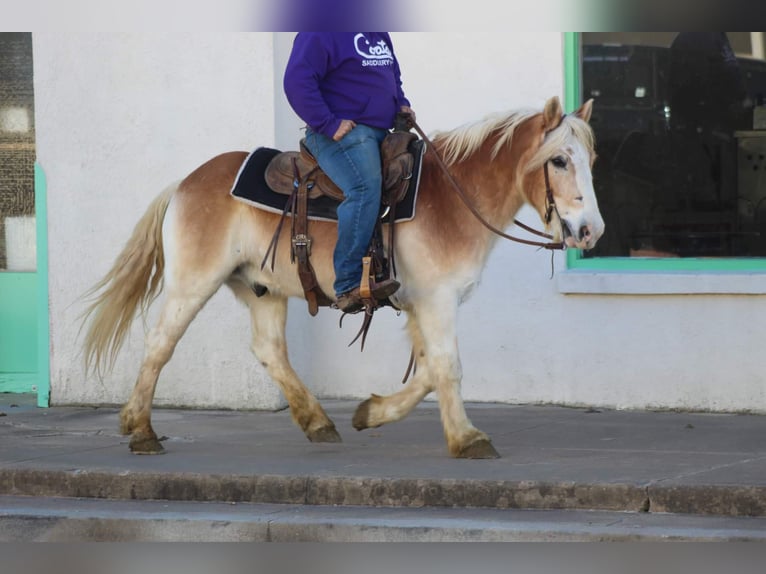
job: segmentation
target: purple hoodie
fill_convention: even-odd
[[[401,106],[410,106],[401,87],[400,71],[389,34],[382,32],[302,32],[297,34],[285,72],[284,88],[288,101],[298,115],[313,130],[330,138],[335,134],[343,118],[377,128],[390,129]]]

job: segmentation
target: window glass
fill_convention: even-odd
[[[594,184],[608,229],[596,248],[582,257],[736,258],[766,258],[766,62],[764,52],[764,32],[672,32],[668,33],[582,33],[582,99],[595,98],[592,123],[597,139],[598,159],[594,167]]]
[[[32,57],[32,46],[31,33],[0,33],[0,271],[34,271],[36,267],[36,248],[34,190],[34,166],[35,156]]]

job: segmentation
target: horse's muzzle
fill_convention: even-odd
[[[592,249],[603,234],[604,230],[604,224],[602,220],[592,223],[582,223],[574,225],[569,221],[565,219],[562,222],[562,237],[567,247],[587,250]]]

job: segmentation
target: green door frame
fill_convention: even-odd
[[[567,265],[569,269],[583,269],[608,272],[641,271],[652,272],[709,272],[713,273],[728,272],[766,272],[766,258],[653,258],[607,257],[583,258],[581,250],[570,249],[567,253]],[[575,110],[582,102],[581,78],[582,74],[580,40],[580,32],[564,32],[564,105],[567,112]]]
[[[50,353],[48,271],[47,194],[47,181],[42,167],[36,161],[35,166],[35,200],[37,268],[37,407],[48,407],[50,403]]]
[[[37,346],[36,342],[37,332],[37,274],[33,271],[22,272],[4,271],[0,275],[0,340],[0,391],[15,393],[26,393],[35,392],[37,388]]]
[[[36,237],[36,272],[3,272],[2,279],[4,294],[4,313],[8,324],[3,325],[6,343],[11,344],[4,348],[3,365],[11,371],[0,373],[0,380],[3,392],[18,393],[37,393],[37,405],[43,407],[49,406],[50,385],[49,380],[49,330],[48,285],[47,218],[46,183],[45,176],[40,166],[35,163],[34,180]]]

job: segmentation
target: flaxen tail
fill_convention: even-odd
[[[83,296],[91,302],[82,316],[84,325],[89,322],[83,346],[86,373],[93,367],[99,376],[113,368],[117,354],[122,346],[139,309],[142,315],[162,290],[163,284],[164,258],[162,243],[162,224],[171,196],[178,185],[172,185],[155,198],[135,227],[133,233],[109,272]]]

